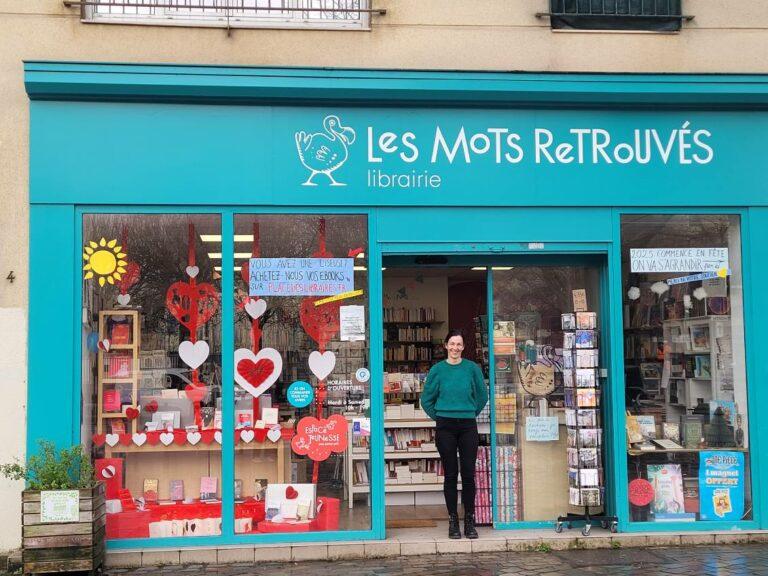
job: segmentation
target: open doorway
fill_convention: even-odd
[[[435,444],[435,425],[420,408],[420,396],[430,367],[446,357],[443,340],[449,329],[462,329],[465,344],[464,357],[486,367],[487,376],[488,357],[483,335],[487,330],[487,273],[485,267],[434,265],[409,266],[385,260],[383,278],[385,446],[385,495],[387,528],[434,526],[446,517],[442,483],[443,470]],[[490,437],[489,411],[487,407],[478,419],[481,442],[479,461],[489,455]],[[485,492],[480,498],[490,503],[490,484],[488,475],[484,481],[478,481],[478,493]],[[492,520],[490,506],[476,512],[478,524],[490,524]]]
[[[599,334],[603,325],[601,294],[605,267],[605,256],[577,255],[521,256],[504,259],[432,256],[385,258],[383,262],[385,490],[387,528],[436,526],[446,520],[441,465],[435,445],[435,425],[421,409],[419,399],[430,367],[446,357],[442,342],[449,329],[461,329],[465,337],[464,357],[481,365],[491,400],[478,418],[480,445],[475,471],[475,517],[479,526],[554,525],[561,514],[581,514],[589,501],[592,513],[599,512],[605,501],[602,444],[601,392],[605,385],[606,353],[600,346]],[[570,324],[578,312],[585,312],[592,323],[588,329],[592,339],[578,354],[579,360],[589,357],[593,380],[578,395],[575,384],[577,353]],[[591,392],[593,406],[575,405],[582,392]],[[573,423],[577,413],[579,426],[590,430],[579,431]],[[551,425],[547,432],[539,428],[548,421]]]

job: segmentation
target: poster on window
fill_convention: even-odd
[[[353,267],[354,258],[250,258],[249,263],[248,274],[249,296],[330,296],[354,290]]]
[[[740,452],[728,451],[702,451],[700,455],[699,478],[700,502],[700,520],[723,520],[732,521],[741,519],[744,512],[744,454]]]

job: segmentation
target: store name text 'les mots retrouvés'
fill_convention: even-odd
[[[533,129],[531,142],[526,143],[523,135],[504,128],[492,127],[480,132],[471,132],[462,127],[457,131],[445,130],[438,126],[429,144],[429,163],[434,164],[444,163],[469,163],[482,157],[490,157],[497,164],[518,164],[532,154],[535,164],[647,164],[655,160],[668,164],[709,164],[715,155],[713,149],[707,142],[712,133],[705,129],[692,130],[687,120],[678,128],[667,131],[654,129],[633,129],[628,138],[617,138],[608,130],[600,128],[571,128],[563,138],[554,131],[543,128]],[[413,164],[425,153],[414,132],[378,131],[370,125],[367,129],[367,159],[369,163],[383,163],[390,158]]]

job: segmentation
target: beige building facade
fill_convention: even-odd
[[[161,63],[211,65],[482,71],[637,73],[681,74],[690,73],[768,73],[768,12],[762,2],[751,0],[683,0],[683,14],[692,16],[677,33],[610,31],[552,31],[548,17],[536,14],[550,11],[547,0],[487,0],[479,3],[462,0],[371,0],[373,8],[386,9],[386,14],[373,13],[367,26],[338,29],[296,25],[290,29],[239,26],[201,19],[194,25],[168,26],[154,20],[137,18],[135,24],[96,19],[98,23],[82,21],[80,6],[67,6],[60,0],[0,0],[0,205],[0,334],[4,334],[0,357],[0,385],[4,399],[0,406],[0,462],[25,458],[25,429],[29,232],[29,102],[23,83],[24,60],[129,63]],[[18,485],[2,479],[0,483],[0,517],[7,519],[0,533],[0,550],[18,547],[20,539]],[[56,279],[51,278],[50,313],[56,314]],[[83,176],[87,177],[88,155],[83,151]]]

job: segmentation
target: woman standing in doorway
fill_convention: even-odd
[[[429,372],[421,397],[421,407],[436,423],[436,445],[442,461],[444,472],[444,495],[449,517],[449,538],[461,538],[457,508],[457,480],[460,472],[462,482],[462,501],[464,513],[464,533],[467,538],[474,539],[478,537],[474,522],[475,480],[475,466],[479,442],[476,418],[488,402],[488,395],[481,369],[476,363],[461,357],[465,346],[461,330],[450,330],[444,340],[444,345],[447,351],[447,359],[435,364]]]

